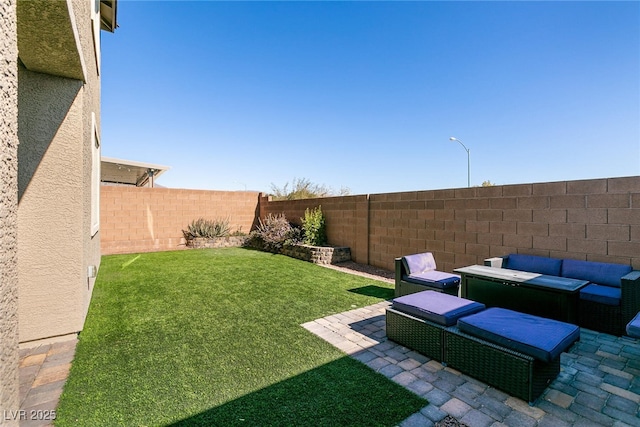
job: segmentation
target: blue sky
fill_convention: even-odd
[[[102,154],[106,156],[171,166],[157,184],[179,188],[265,191],[302,177],[338,190],[343,186],[358,194],[467,187],[467,152],[449,136],[455,136],[470,149],[471,185],[526,183],[640,175],[640,2],[456,2],[191,2],[119,0],[116,33],[102,33]]]

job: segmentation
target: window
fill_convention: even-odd
[[[91,149],[92,153],[91,172],[91,236],[94,236],[100,228],[100,180],[101,156],[100,143],[95,115],[92,111],[92,128]]]

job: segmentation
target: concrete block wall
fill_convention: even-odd
[[[258,213],[258,201],[260,193],[247,191],[243,192],[209,191],[160,188],[146,188],[119,186],[101,186],[100,219],[101,245],[102,255],[170,250],[176,250],[185,248],[182,232],[192,221],[202,217],[206,219],[221,219],[229,217],[231,232],[238,230],[248,233],[256,220]]]
[[[434,253],[439,270],[449,271],[462,266],[481,263],[487,257],[518,253],[565,258],[630,264],[636,269],[640,269],[640,177],[630,177],[424,191],[378,194],[293,201],[264,201],[261,214],[284,212],[292,222],[303,215],[304,209],[321,205],[327,219],[328,238],[331,244],[351,247],[354,261],[389,269],[393,269],[393,258],[407,254],[429,251]]]
[[[369,251],[368,232],[369,198],[366,194],[357,196],[347,196],[313,199],[286,201],[271,201],[265,197],[261,198],[261,217],[271,214],[285,213],[286,218],[292,223],[300,225],[306,209],[312,209],[320,206],[326,219],[328,240],[331,245],[350,247],[352,260],[367,264]]]

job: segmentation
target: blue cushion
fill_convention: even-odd
[[[608,286],[604,286],[596,284],[589,284],[580,290],[580,299],[583,300],[595,302],[602,304],[614,306],[619,306],[621,302],[621,288],[619,288]]]
[[[565,259],[562,266],[562,276],[589,281],[596,284],[608,286],[621,287],[621,278],[633,270],[630,265],[584,261]]]
[[[401,259],[408,274],[413,274],[436,269],[436,265],[435,260],[431,252],[417,254],[405,256]]]
[[[640,338],[640,312],[626,325],[626,329],[628,336],[636,338]]]
[[[475,313],[484,309],[484,304],[435,291],[422,291],[397,298],[392,301],[392,308],[397,310],[435,323],[447,326],[455,325],[457,321],[460,317]]]
[[[559,259],[530,255],[510,254],[506,260],[506,265],[503,265],[504,268],[535,273],[554,276],[559,276],[560,274],[562,264],[562,260]]]
[[[560,321],[549,319],[496,307],[458,319],[458,328],[464,332],[502,346],[531,356],[537,359],[547,362],[554,360],[580,337],[580,330],[578,326]]]
[[[426,271],[421,273],[412,274],[402,277],[405,281],[441,289],[446,289],[459,286],[460,280],[460,276],[454,274],[437,271]]]

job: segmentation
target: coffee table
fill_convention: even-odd
[[[474,265],[453,270],[461,275],[461,297],[483,303],[488,307],[500,307],[575,324],[577,323],[579,294],[580,289],[588,284],[588,281],[540,274],[487,266]]]

